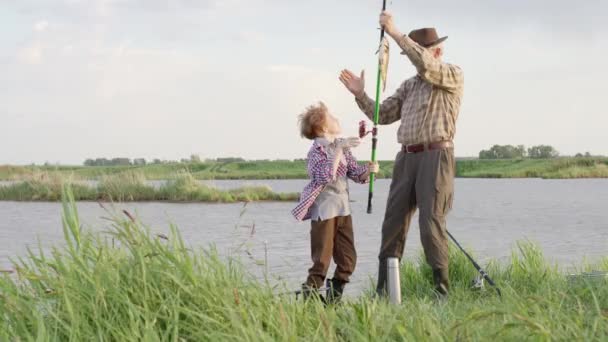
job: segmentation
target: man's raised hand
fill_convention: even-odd
[[[395,29],[395,27],[392,14],[390,12],[386,11],[382,11],[380,15],[379,22],[380,26],[385,30],[385,32],[391,35]]]
[[[339,78],[340,80],[345,86],[354,96],[358,98],[364,95],[364,91],[365,82],[364,75],[364,70],[362,70],[359,78],[354,73],[347,69],[341,71]]]

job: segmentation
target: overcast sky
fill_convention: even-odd
[[[194,153],[204,158],[238,156],[250,159],[304,158],[310,143],[298,136],[297,115],[308,105],[322,99],[341,120],[345,133],[355,135],[362,114],[337,77],[341,68],[367,69],[367,91],[373,93],[380,0],[323,1],[319,0],[0,0],[0,163],[17,164],[55,162],[79,164],[90,157],[134,157],[178,159]],[[608,39],[608,1],[516,0],[453,1],[393,0],[388,3],[402,32],[432,25],[449,38],[445,45],[445,60],[463,67],[465,75],[465,96],[457,126],[456,155],[472,156],[494,144],[552,144],[564,155],[588,151],[597,154],[608,154],[608,112],[606,106]],[[415,70],[393,42],[386,97],[404,80],[413,75]],[[380,127],[379,159],[392,159],[397,150],[396,125]],[[369,143],[363,144],[355,154],[361,159],[369,158]]]

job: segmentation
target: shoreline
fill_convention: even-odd
[[[66,185],[71,188],[76,201],[103,202],[107,203],[118,202],[156,202],[179,203],[240,203],[265,201],[282,202],[296,202],[299,198],[299,193],[277,193],[267,186],[247,186],[231,189],[221,189],[200,183],[189,174],[182,174],[157,187],[147,184],[147,179],[140,173],[129,172],[109,176],[105,176],[95,185],[81,184],[58,173],[41,173],[31,176],[27,179],[5,186],[0,186],[0,201],[29,202],[61,202],[63,189]]]
[[[0,181],[7,181],[18,180],[29,177],[37,173],[49,172],[56,173],[79,180],[99,180],[105,177],[130,172],[140,173],[148,180],[160,180],[173,179],[177,175],[185,173],[190,174],[194,180],[292,180],[308,179],[305,160],[284,161],[280,160],[271,161],[267,160],[254,161],[182,163],[112,166],[22,166],[0,165]],[[552,159],[517,159],[491,160],[463,158],[456,160],[456,178],[486,178],[490,179],[509,178],[571,179],[608,178],[608,157],[559,157]],[[380,169],[377,179],[391,179],[394,161],[390,160],[379,161]]]

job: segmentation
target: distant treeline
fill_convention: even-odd
[[[157,159],[147,160],[144,158],[136,158],[132,159],[128,158],[104,158],[86,159],[83,166],[138,166],[151,165],[174,164],[183,163],[181,164],[203,163],[231,163],[246,162],[245,158],[235,157],[230,157],[210,159],[208,158],[203,160],[197,155],[191,155],[190,158],[183,158],[179,160],[165,160]],[[255,160],[256,161],[268,162],[272,161],[279,162],[290,162],[293,160],[281,159],[275,159],[273,160],[267,159]],[[304,159],[296,159],[292,161],[301,161]]]
[[[479,159],[520,159],[524,158],[539,159],[549,159],[556,158],[560,156],[559,152],[552,146],[548,145],[538,145],[527,148],[523,145],[495,145],[487,150],[483,150],[479,152]],[[574,157],[592,157],[592,155],[588,152],[583,153],[577,153]]]
[[[210,159],[209,158],[202,160],[199,155],[194,154],[187,158],[183,158],[179,160],[165,160],[157,159],[147,160],[144,158],[136,158],[132,159],[128,158],[102,158],[88,159],[84,162],[84,166],[138,166],[151,165],[174,164],[219,163],[261,162],[305,162],[305,159],[272,159],[249,160],[239,157],[230,157]],[[483,150],[479,152],[479,159],[522,159],[526,158],[535,159],[549,159],[556,158],[560,156],[559,152],[553,147],[549,145],[538,145],[527,148],[523,145],[495,145],[487,150]],[[588,152],[583,153],[577,153],[574,157],[594,157]]]

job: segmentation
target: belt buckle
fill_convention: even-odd
[[[405,152],[408,153],[413,153],[424,152],[425,150],[425,145],[423,144],[411,144],[409,145],[405,145]],[[418,150],[417,148],[422,146],[422,150]],[[410,149],[411,147],[411,151]]]

